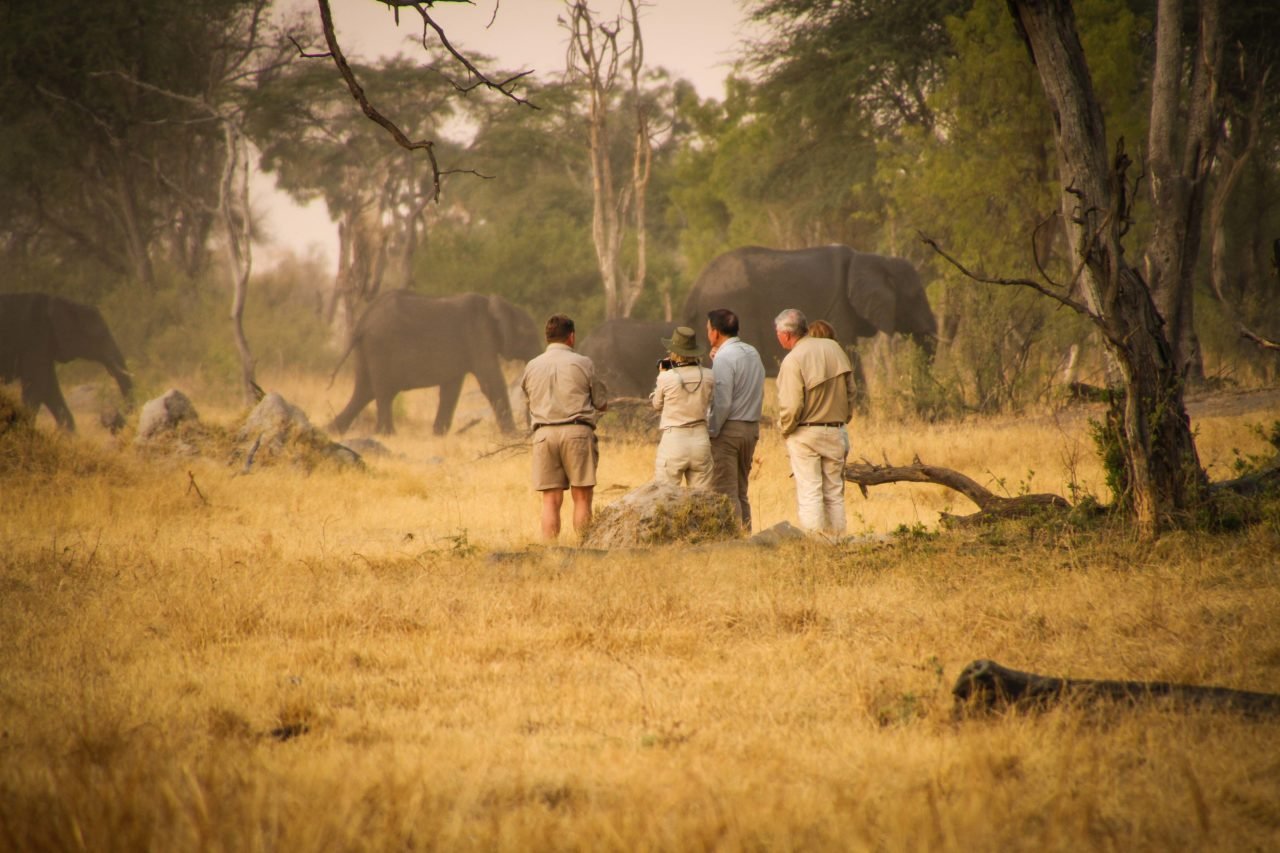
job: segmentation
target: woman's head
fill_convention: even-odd
[[[832,325],[826,321],[821,319],[813,321],[809,325],[808,332],[809,336],[816,338],[821,338],[836,339],[836,334]]]

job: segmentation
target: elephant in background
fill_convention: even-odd
[[[610,398],[627,397],[645,397],[653,390],[657,371],[657,361],[667,353],[660,340],[670,337],[678,324],[674,322],[638,320],[628,318],[608,320],[596,327],[575,348],[592,359],[598,375],[606,385]]]
[[[824,319],[833,325],[846,346],[856,337],[872,337],[878,332],[908,335],[932,357],[936,348],[938,327],[917,270],[905,259],[859,252],[841,244],[795,250],[744,247],[732,250],[713,259],[696,280],[686,300],[683,315],[694,329],[704,329],[707,311],[725,307],[739,314],[741,339],[757,347],[769,376],[774,376],[785,353],[776,338],[773,321],[783,309],[798,308],[811,320]]]
[[[392,290],[374,299],[356,323],[349,346],[338,362],[338,368],[353,351],[355,356],[355,385],[349,402],[330,424],[330,429],[342,435],[371,400],[377,404],[376,431],[381,434],[393,434],[392,402],[399,391],[439,386],[439,405],[433,428],[436,435],[448,433],[466,374],[474,374],[503,431],[515,431],[513,418],[500,358],[527,361],[542,352],[542,331],[529,314],[501,297],[471,293],[445,297],[432,297],[406,290]]]
[[[56,375],[55,364],[84,359],[99,362],[116,381],[127,407],[131,404],[133,383],[124,358],[106,322],[97,308],[57,296],[40,293],[0,294],[0,381],[20,381],[23,405],[36,411],[43,405],[49,409],[59,427],[69,431],[75,431],[74,418],[66,403]]]

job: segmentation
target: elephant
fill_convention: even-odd
[[[726,307],[739,314],[741,339],[757,347],[769,376],[776,376],[778,365],[785,353],[776,338],[772,321],[786,308],[799,308],[810,320],[823,319],[832,324],[847,345],[856,337],[871,337],[878,332],[908,334],[932,358],[937,342],[937,323],[916,269],[904,259],[861,252],[840,244],[794,250],[781,250],[752,246],[735,249],[714,258],[697,278],[686,300],[682,316],[696,329],[704,328],[707,311]]]
[[[448,433],[466,373],[474,374],[496,415],[500,428],[509,433],[515,429],[500,358],[527,361],[542,352],[542,332],[529,314],[500,296],[471,293],[436,298],[407,290],[392,290],[375,298],[357,321],[348,346],[333,375],[351,353],[355,353],[355,385],[349,402],[328,427],[341,435],[371,400],[377,403],[376,431],[380,434],[393,434],[392,401],[400,391],[439,386],[439,405],[434,424],[435,435]]]
[[[577,347],[579,352],[591,358],[611,398],[624,397],[645,397],[653,390],[657,371],[657,361],[666,353],[660,339],[669,338],[678,324],[673,322],[626,319],[607,320],[590,332]]]
[[[131,407],[133,382],[124,358],[105,320],[97,308],[57,296],[41,293],[0,294],[0,381],[20,381],[23,404],[34,411],[46,405],[60,428],[70,432],[75,432],[75,420],[63,397],[54,364],[83,359],[99,362],[116,381],[127,407]]]

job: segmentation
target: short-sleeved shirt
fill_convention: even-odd
[[[543,354],[528,361],[521,379],[521,388],[529,404],[530,426],[535,429],[540,426],[577,423],[594,426],[600,413],[607,404],[607,389],[596,373],[592,359],[576,352],[565,343],[550,343]]]

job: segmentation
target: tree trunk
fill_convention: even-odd
[[[253,405],[258,399],[254,359],[243,328],[243,315],[252,267],[252,258],[248,156],[244,137],[230,118],[224,117],[223,122],[226,157],[220,189],[220,207],[225,231],[228,272],[232,286],[232,305],[229,317],[241,366],[241,385],[246,404]]]
[[[638,17],[637,0],[628,0],[631,14],[632,34],[629,65],[634,122],[632,175],[631,184],[632,222],[636,238],[636,258],[633,274],[626,280],[626,291],[623,295],[622,316],[629,317],[644,290],[647,273],[647,187],[650,181],[652,165],[652,151],[647,110],[642,95],[640,83],[644,60],[643,42]]]
[[[1090,306],[1108,349],[1119,365],[1125,390],[1116,436],[1124,461],[1124,479],[1130,510],[1142,536],[1153,537],[1174,517],[1198,507],[1207,481],[1198,460],[1183,399],[1182,377],[1145,281],[1125,260],[1121,239],[1129,211],[1126,171],[1129,161],[1119,145],[1113,163],[1108,164],[1104,122],[1077,34],[1070,0],[1009,0],[1011,10],[1036,64],[1055,122],[1064,213],[1074,260],[1080,267]]]
[[[1220,0],[1200,0],[1197,37],[1189,52],[1182,49],[1182,0],[1159,0],[1157,15],[1157,44],[1155,74],[1153,81],[1148,158],[1152,202],[1156,218],[1145,258],[1146,279],[1166,325],[1175,363],[1193,383],[1203,380],[1203,364],[1194,323],[1193,299],[1195,269],[1199,257],[1207,187],[1219,133],[1218,94],[1223,51],[1220,18]],[[1192,66],[1189,75],[1184,68],[1184,55],[1191,57]],[[1184,100],[1183,79],[1190,80]]]
[[[570,68],[585,84],[589,98],[587,124],[593,195],[592,233],[605,299],[605,319],[628,317],[642,293],[646,272],[645,194],[649,179],[652,155],[643,105],[640,100],[639,80],[643,62],[643,48],[636,0],[629,0],[632,32],[629,63],[637,123],[631,180],[620,189],[616,187],[610,152],[610,100],[618,78],[618,65],[621,53],[617,39],[622,23],[616,22],[612,27],[594,22],[585,0],[574,0],[569,4]],[[622,247],[627,221],[634,222],[637,244],[637,262],[634,276],[627,277],[622,268]]]

